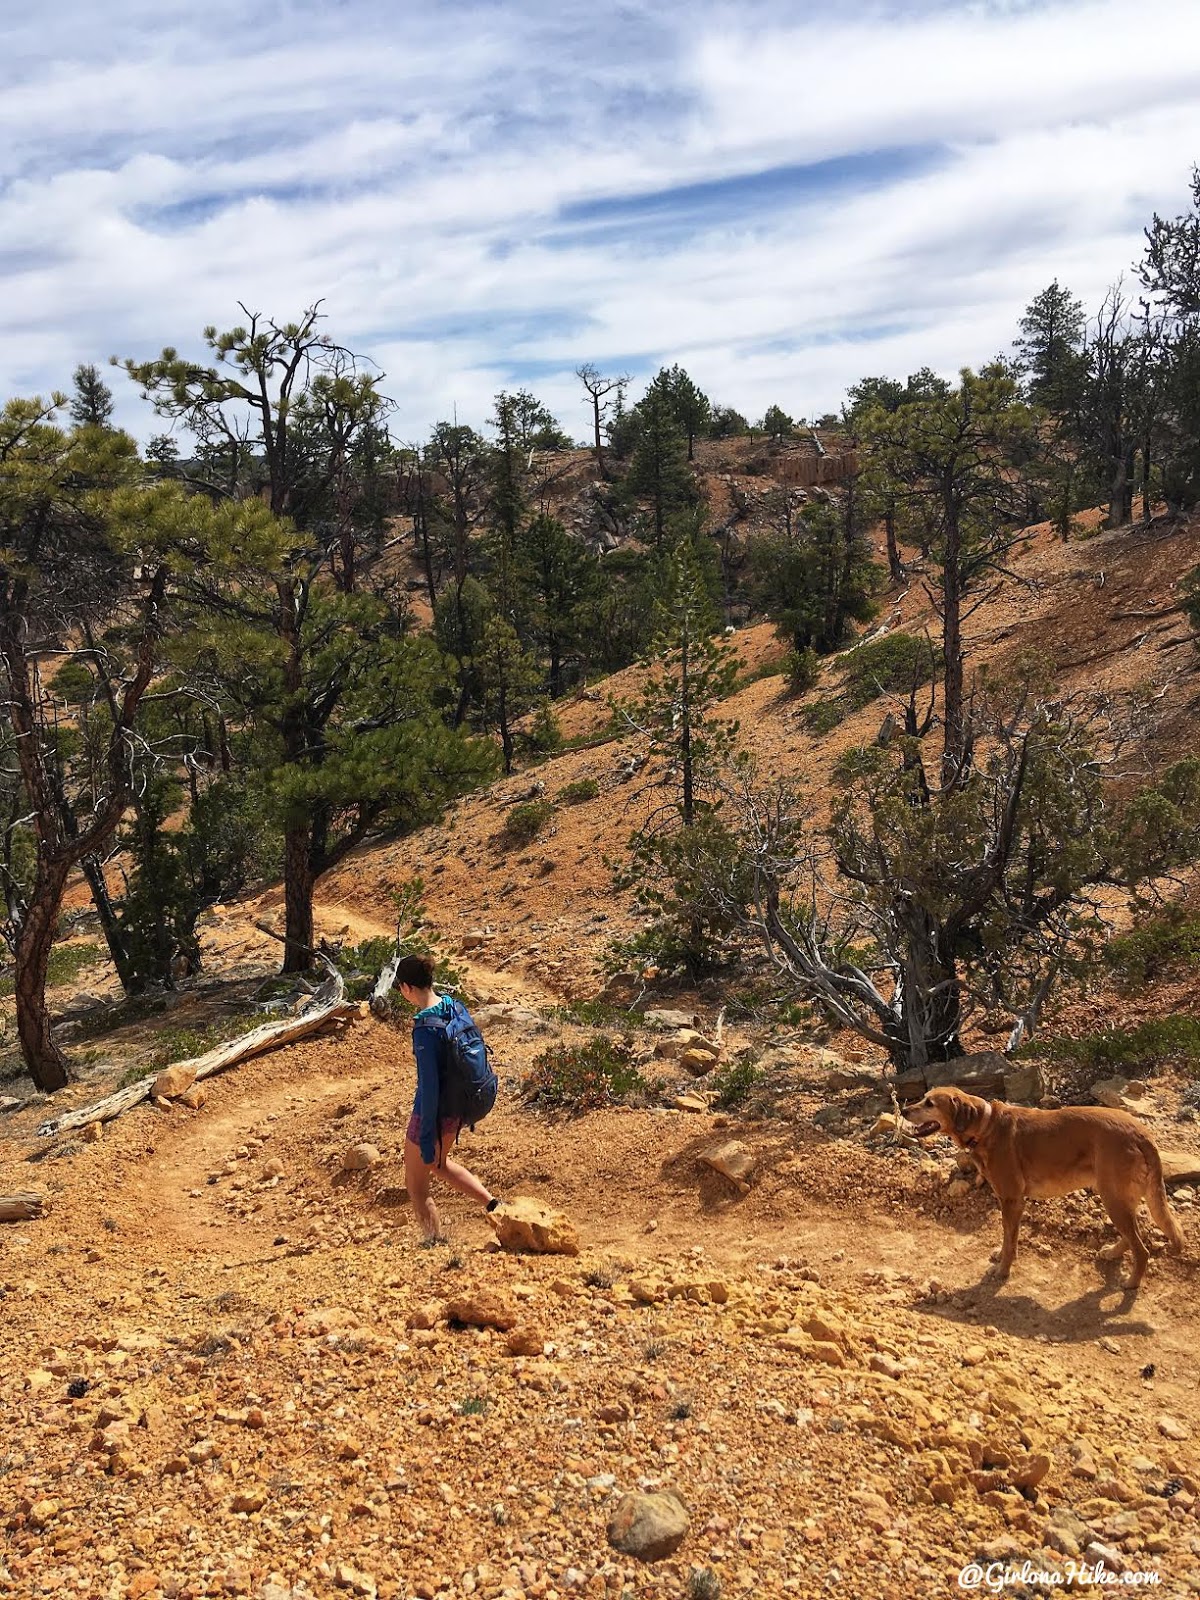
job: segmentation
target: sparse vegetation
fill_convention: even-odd
[[[550,799],[541,798],[530,801],[522,802],[512,807],[505,816],[504,833],[510,844],[519,846],[529,844],[541,834],[553,815],[554,805]]]
[[[50,953],[46,982],[48,988],[60,987],[75,982],[81,971],[103,959],[106,953],[101,947],[91,943],[54,945]],[[8,997],[14,993],[14,977],[11,971],[0,977],[0,997]]]
[[[831,732],[845,720],[846,711],[844,706],[840,701],[833,699],[822,699],[805,708],[801,714],[802,720],[808,732],[815,737],[821,737]]]
[[[591,801],[598,797],[600,790],[597,780],[589,778],[575,780],[565,785],[559,792],[558,798],[562,802],[568,804],[577,804]]]
[[[789,690],[794,694],[801,694],[814,688],[820,680],[821,672],[820,660],[815,650],[810,646],[789,651],[781,665],[788,682]]]
[[[743,1104],[754,1089],[765,1079],[766,1073],[751,1056],[725,1064],[708,1076],[705,1084],[714,1094],[713,1105],[722,1110],[734,1110]]]
[[[1096,1077],[1112,1074],[1134,1077],[1152,1072],[1172,1061],[1195,1071],[1200,1070],[1200,1018],[1183,1014],[1146,1020],[1131,1028],[1117,1028],[1078,1038],[1058,1037],[1036,1039],[1026,1046],[1023,1054],[1052,1063],[1077,1066]]]
[[[632,1097],[647,1095],[649,1087],[634,1063],[631,1040],[616,1041],[598,1033],[590,1040],[580,1044],[559,1044],[552,1046],[536,1058],[521,1085],[520,1094],[524,1103],[552,1110],[576,1114],[626,1102]]]
[[[1200,965],[1200,916],[1173,907],[1155,916],[1149,918],[1130,932],[1110,940],[1103,949],[1103,962],[1123,984],[1131,988],[1141,987],[1155,979],[1176,970],[1191,970]]]
[[[490,1407],[490,1400],[485,1396],[476,1394],[464,1398],[459,1404],[458,1409],[460,1415],[466,1417],[478,1417],[486,1415]]]
[[[877,639],[859,645],[845,657],[845,668],[848,697],[852,708],[859,709],[884,693],[893,693],[906,696],[914,687],[927,683],[932,678],[935,666],[934,647],[927,637],[896,630]]]

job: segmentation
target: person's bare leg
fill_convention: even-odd
[[[430,1178],[434,1169],[423,1161],[419,1147],[412,1140],[406,1140],[404,1148],[404,1158],[406,1185],[414,1212],[423,1236],[427,1240],[438,1239],[441,1234],[438,1212],[430,1194]]]
[[[491,1193],[472,1172],[464,1166],[444,1156],[441,1163],[434,1170],[453,1188],[486,1206],[492,1199]]]

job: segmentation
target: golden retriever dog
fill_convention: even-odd
[[[1136,1119],[1124,1111],[1094,1107],[1066,1107],[1055,1110],[1032,1109],[983,1099],[954,1088],[936,1088],[904,1110],[920,1138],[946,1132],[958,1147],[969,1152],[1000,1202],[1004,1228],[1003,1245],[993,1274],[1001,1280],[1007,1278],[1016,1254],[1019,1226],[1027,1200],[1057,1197],[1084,1188],[1092,1188],[1102,1200],[1122,1242],[1105,1250],[1105,1259],[1118,1259],[1129,1249],[1133,1253],[1133,1267],[1123,1285],[1132,1291],[1140,1284],[1148,1261],[1148,1251],[1137,1225],[1137,1208],[1142,1199],[1173,1253],[1182,1251],[1182,1233],[1168,1205],[1158,1149]]]

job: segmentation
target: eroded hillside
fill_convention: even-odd
[[[1000,1230],[994,1200],[960,1171],[944,1140],[922,1149],[897,1133],[871,1051],[774,1009],[724,1022],[723,1061],[754,1057],[764,1076],[728,1110],[663,1047],[673,1028],[571,1010],[600,988],[609,941],[633,923],[607,867],[653,800],[635,742],[609,736],[607,696],[636,680],[636,670],[563,706],[564,735],[591,741],[459,803],[442,823],[406,840],[362,848],[319,885],[319,931],[349,943],[390,931],[396,889],[419,872],[433,922],[477,1001],[519,1005],[490,1024],[506,1090],[498,1110],[463,1147],[494,1192],[559,1207],[579,1228],[578,1258],[500,1253],[484,1220],[450,1197],[448,1246],[420,1248],[404,1198],[401,1154],[413,1074],[405,1032],[368,1019],[215,1077],[199,1110],[139,1107],[95,1137],[38,1138],[44,1108],[18,1088],[1,1128],[0,1189],[44,1191],[48,1215],[3,1229],[1,1276],[8,1335],[0,1362],[2,1577],[13,1595],[480,1596],[822,1594],[915,1597],[955,1591],[966,1562],[1159,1573],[1158,1593],[1183,1596],[1200,1586],[1200,1403],[1194,1365],[1196,1226],[1189,1182],[1172,1184],[1188,1247],[1183,1261],[1160,1257],[1132,1303],[1096,1256],[1107,1223],[1090,1195],[1033,1205],[1013,1280],[999,1292],[980,1280]],[[993,663],[1036,649],[1063,690],[1102,687],[1140,709],[1146,771],[1194,746],[1199,657],[1173,602],[1176,582],[1198,559],[1194,529],[1103,532],[1065,546],[1034,529],[1006,581],[969,622],[972,660]],[[207,918],[205,978],[171,1008],[73,1046],[82,1075],[53,1108],[93,1100],[170,1029],[238,1016],[278,958],[258,924],[279,917],[277,890]],[[829,661],[815,690],[794,698],[771,670],[781,649],[765,624],[736,635],[746,670],[727,709],[765,770],[804,776],[818,799],[841,752],[876,735],[888,704],[879,698],[817,735],[811,708],[839,696],[846,662]],[[626,1027],[648,1088],[641,1104],[558,1120],[519,1104],[520,1081],[548,1044],[584,1042],[599,1029],[615,1037]],[[676,1554],[645,1564],[611,1547],[606,1527],[621,1495],[661,1489],[684,1498],[689,1527]],[[1064,998],[1055,1026],[1196,1007],[1190,981],[1175,975],[1140,993]],[[1186,1075],[1166,1071],[1149,1086],[1145,1117],[1159,1143],[1200,1170]],[[506,812],[536,785],[548,800],[590,777],[597,797],[557,803],[545,831],[518,850],[505,837]],[[917,573],[908,590],[889,595],[877,626],[919,632],[934,620]],[[733,1140],[751,1163],[748,1182],[731,1182],[702,1159]],[[668,998],[715,1032],[722,995]],[[98,964],[76,981],[101,1000],[113,984]],[[348,1152],[373,1147],[363,1171],[347,1170]]]

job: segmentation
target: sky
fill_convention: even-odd
[[[772,403],[801,418],[838,408],[848,385],[868,373],[902,377],[924,364],[950,376],[1009,347],[1023,306],[1055,277],[1094,308],[1114,278],[1132,275],[1149,218],[1186,209],[1190,168],[1200,160],[1200,6],[1193,0],[907,0],[813,5],[812,0],[592,0],[206,0],[204,7],[170,0],[61,0],[53,7],[0,8],[0,399],[67,387],[77,362],[156,355],[165,344],[200,357],[205,325],[237,326],[240,306],[284,320],[322,298],[329,332],[383,369],[396,438],[415,442],[443,417],[483,426],[497,390],[530,387],[577,438],[588,432],[577,365],[631,375],[634,393],[661,365],[680,362],[713,400],[757,418]],[[124,373],[110,373],[121,422],[143,437],[159,427]]]

